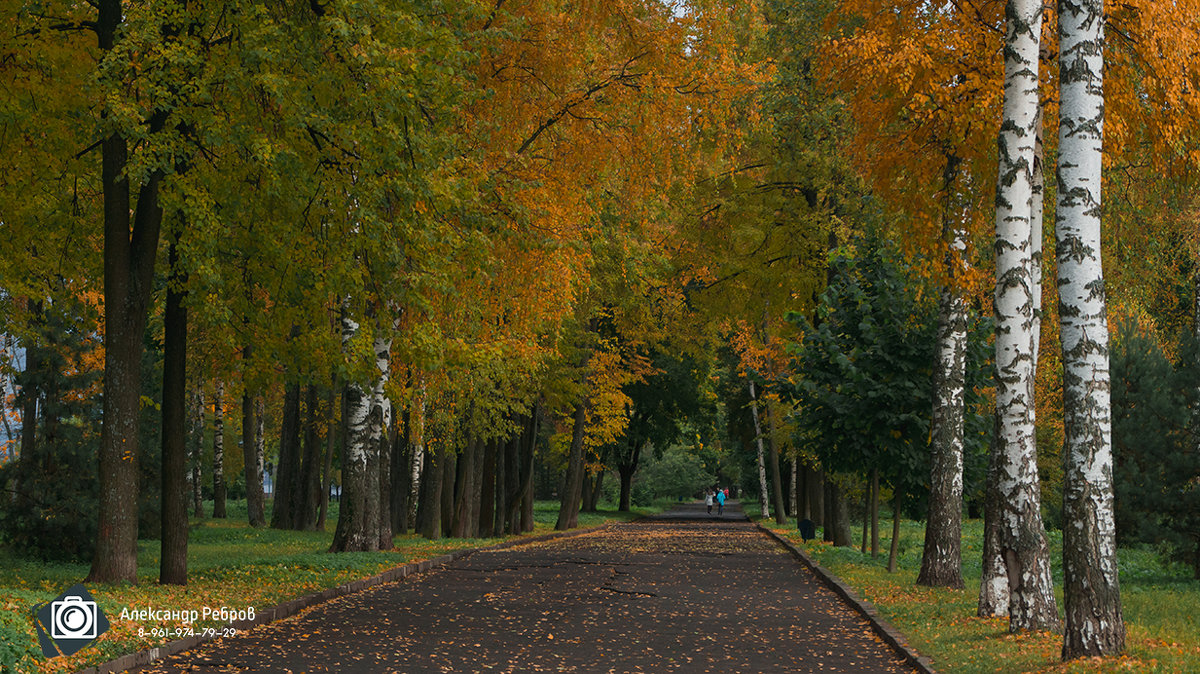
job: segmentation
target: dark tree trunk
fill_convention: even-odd
[[[320,507],[316,526],[316,531],[325,531],[331,487],[333,458],[336,450],[336,439],[338,435],[335,408],[338,386],[337,378],[334,374],[331,379],[331,384],[326,396],[325,408],[326,446],[321,481]]]
[[[223,519],[227,517],[226,506],[226,486],[224,476],[224,386],[223,382],[218,381],[216,385],[214,405],[213,478],[213,491],[214,495],[213,518]]]
[[[292,514],[298,529],[315,530],[320,506],[321,474],[321,459],[319,426],[321,419],[319,405],[320,394],[317,386],[309,384],[306,389],[303,455],[299,476],[296,481],[299,495],[297,510]]]
[[[831,481],[826,481],[830,488],[826,499],[832,503],[832,515],[833,545],[841,547],[852,547],[853,543],[850,528],[850,521],[848,507],[845,496],[841,488]]]
[[[593,495],[593,478],[585,468],[581,486],[581,511],[587,512]]]
[[[419,487],[417,519],[417,533],[427,539],[440,539],[442,534],[441,519],[441,499],[445,458],[426,450],[425,461],[425,469]]]
[[[620,480],[620,484],[618,510],[621,512],[629,512],[631,508],[631,490],[634,471],[632,466],[622,465],[617,467]]]
[[[823,541],[832,543],[835,540],[834,533],[836,518],[833,511],[836,501],[833,495],[834,486],[832,480],[825,480],[823,484],[823,516],[825,524],[823,531]]]
[[[522,502],[521,523],[521,531],[526,533],[534,531],[535,525],[534,512],[535,508],[534,495],[532,484],[533,477],[532,470],[528,478],[529,484],[529,488],[525,490]]]
[[[276,467],[276,475],[273,516],[271,523],[272,528],[281,529],[296,529],[296,483],[299,472],[301,412],[300,408],[301,388],[299,384],[289,383],[285,388],[281,425],[281,430],[278,461]],[[350,389],[354,387],[347,387],[347,396]]]
[[[443,466],[441,470],[442,484],[440,493],[441,497],[441,535],[447,537],[451,535],[451,525],[453,521],[456,490],[460,488],[457,478],[458,468],[458,457],[454,452],[443,448],[442,458]]]
[[[824,472],[820,470],[811,470],[807,481],[808,487],[808,496],[811,509],[811,518],[816,527],[824,527],[825,519],[824,495],[825,493],[825,479]]]
[[[513,477],[515,470],[516,457],[519,453],[519,445],[522,433],[518,432],[512,437],[500,444],[497,448],[495,459],[496,472],[494,489],[495,499],[494,520],[492,524],[492,536],[503,536],[508,529],[509,504],[510,494],[516,491]]]
[[[572,437],[565,485],[561,498],[560,509],[554,530],[567,530],[577,527],[584,474],[584,439],[586,423],[586,405],[581,399],[575,404]]]
[[[466,444],[458,460],[455,492],[453,520],[451,526],[450,536],[454,538],[468,538],[474,535],[473,523],[471,519],[471,509],[474,491],[475,464],[479,449],[480,441],[472,434]]]
[[[162,414],[161,526],[160,583],[182,585],[187,583],[187,555],[188,533],[187,498],[186,386],[187,311],[185,304],[187,276],[180,266],[176,240],[171,243],[168,254],[171,276],[168,286],[164,314],[164,348]]]
[[[154,169],[140,186],[136,209],[131,220],[130,186],[126,170],[129,156],[126,139],[115,133],[101,141],[101,184],[103,193],[105,353],[103,389],[103,416],[98,465],[99,484],[97,544],[87,582],[137,582],[138,492],[139,470],[138,424],[141,400],[141,364],[144,336],[152,290],[162,214],[157,194],[163,171]],[[123,17],[122,0],[97,0],[98,16],[95,28],[102,53],[113,50]],[[148,133],[157,134],[165,124],[166,113],[160,110],[151,116]]]
[[[393,532],[398,535],[406,535],[411,526],[409,514],[412,488],[411,462],[413,449],[410,440],[411,436],[409,412],[406,410],[402,420],[398,420],[392,434],[392,456],[391,467],[393,487],[390,508],[391,506]]]
[[[899,546],[900,523],[902,495],[898,488],[893,495],[893,521],[892,538],[890,544],[889,558],[887,568],[889,573],[894,573],[897,569],[898,550]]]
[[[769,400],[764,402],[764,410],[768,423],[768,436],[769,464],[771,472],[773,505],[777,524],[786,525],[787,520],[783,490],[783,482],[780,467],[780,461],[778,444],[776,438],[776,428],[775,413]]]
[[[242,444],[244,464],[243,474],[245,481],[249,525],[256,528],[264,526],[266,522],[262,476],[259,470],[257,455],[256,421],[254,397],[251,384],[247,377],[252,350],[251,346],[244,346],[243,351],[243,392],[241,404],[242,410]]]
[[[602,494],[602,486],[606,471],[599,469],[591,482],[592,486],[591,489],[590,498],[585,502],[584,507],[585,511],[594,513],[598,511],[598,504]]]
[[[518,447],[514,450],[510,450],[510,454],[514,459],[515,463],[508,477],[510,488],[507,498],[508,506],[508,533],[515,534],[525,531],[525,511],[526,497],[532,494],[533,472],[536,445],[542,407],[538,401],[525,421]],[[532,520],[532,512],[530,511],[530,523]]]
[[[477,537],[486,537],[491,535],[495,527],[497,464],[497,441],[493,439],[486,442],[481,469],[481,477],[479,503],[478,528]]]
[[[880,487],[878,469],[873,469],[871,477],[870,494],[871,528],[871,554],[873,558],[878,558],[879,554],[879,526],[880,498]]]
[[[866,555],[868,552],[869,534],[871,517],[871,495],[870,480],[868,479],[865,486],[864,493],[863,510],[862,531],[861,554]]]

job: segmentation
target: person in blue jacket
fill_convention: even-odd
[[[716,498],[718,506],[718,515],[723,517],[723,506],[725,502],[726,498],[725,493],[723,489],[718,489],[716,493]]]

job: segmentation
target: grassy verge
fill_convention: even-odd
[[[146,621],[120,617],[124,609],[184,610],[268,608],[292,599],[380,573],[406,563],[432,558],[454,550],[487,546],[505,539],[446,539],[431,541],[412,535],[396,536],[394,551],[327,554],[336,522],[336,509],[331,515],[325,532],[298,532],[251,528],[246,524],[245,503],[230,503],[228,519],[193,521],[189,541],[189,584],[185,587],[158,585],[159,542],[139,542],[139,584],[88,584],[88,589],[111,622],[110,630],[91,646],[72,656],[45,661],[37,644],[31,613],[35,605],[49,601],[87,576],[88,564],[47,564],[21,557],[0,546],[0,672],[62,672],[73,671],[172,640],[160,632],[186,627],[183,621]],[[656,509],[650,508],[627,514],[609,510],[580,514],[580,527],[632,519]],[[551,531],[557,518],[558,502],[537,502],[533,536]],[[200,619],[192,628],[219,627],[225,621]]]
[[[1187,568],[1162,566],[1151,549],[1123,549],[1118,552],[1123,609],[1127,627],[1127,651],[1123,657],[1060,663],[1061,635],[1049,633],[1008,634],[1006,620],[975,617],[981,569],[982,521],[972,520],[964,523],[963,552],[965,589],[960,591],[919,587],[914,584],[920,567],[924,534],[922,522],[903,522],[899,539],[898,571],[892,575],[885,571],[891,526],[881,522],[881,551],[878,559],[862,554],[858,548],[837,548],[817,540],[804,544],[794,528],[776,526],[772,520],[761,522],[794,541],[821,565],[843,579],[903,633],[916,650],[932,659],[936,670],[949,674],[969,674],[989,672],[1200,672],[1200,581],[1192,580]],[[1050,531],[1051,556],[1061,612],[1061,534]]]

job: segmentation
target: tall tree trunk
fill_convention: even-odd
[[[999,138],[1000,167],[996,203],[996,348],[998,436],[998,469],[993,474],[999,481],[1001,511],[1000,546],[1010,586],[1010,630],[1053,629],[1059,625],[1050,572],[1047,546],[1041,517],[1034,418],[1034,347],[1031,327],[1035,314],[1032,272],[1033,171],[1035,160],[1038,117],[1038,62],[1043,4],[1037,0],[1008,0],[1005,58],[1005,92],[1003,121]]]
[[[796,496],[796,517],[797,521],[807,520],[811,521],[812,517],[811,504],[809,500],[809,491],[808,482],[810,473],[808,467],[800,464],[797,469],[796,479],[794,488]],[[799,459],[795,462],[799,465]]]
[[[962,517],[965,372],[967,329],[966,305],[959,287],[962,268],[961,254],[965,246],[965,232],[954,228],[952,241],[946,257],[948,278],[940,300],[936,359],[933,380],[935,401],[932,413],[931,436],[932,442],[931,487],[922,562],[916,584],[959,589],[964,587],[961,569],[961,521]]]
[[[870,482],[868,478],[865,485],[864,492],[862,530],[861,554],[866,555],[868,551],[871,514],[871,501]]]
[[[535,507],[534,492],[532,488],[532,484],[533,476],[531,472],[528,478],[529,483],[529,487],[524,493],[522,501],[521,520],[521,531],[526,533],[534,531],[535,526],[534,511]]]
[[[799,491],[801,484],[801,479],[799,467],[799,458],[794,458],[790,462],[789,503],[789,511],[794,518],[798,520],[802,518],[800,514],[799,505],[800,500]]]
[[[343,488],[338,521],[330,551],[335,552],[379,550],[380,531],[379,453],[387,411],[384,390],[389,377],[391,338],[376,336],[373,341],[374,367],[370,389],[365,389],[357,383],[348,383],[346,387],[344,415]],[[344,313],[342,319],[343,344],[347,345],[359,329],[359,324]]]
[[[263,482],[265,471],[265,402],[262,396],[256,396],[254,403],[254,456],[258,478],[258,486],[260,493],[264,489]],[[263,498],[265,507],[265,494]],[[265,509],[263,520],[265,521]]]
[[[279,455],[276,467],[276,473],[273,514],[271,524],[272,528],[289,530],[297,528],[295,512],[297,503],[296,488],[299,475],[300,452],[301,412],[300,404],[301,388],[298,383],[288,383],[285,387],[280,433]]]
[[[517,432],[514,436],[503,442],[497,448],[495,459],[494,508],[492,527],[492,536],[503,536],[507,529],[507,523],[506,519],[509,509],[509,494],[512,489],[511,476],[515,469],[516,456],[519,451],[516,446],[520,441],[521,432]]]
[[[163,388],[161,419],[162,426],[161,519],[160,583],[182,585],[187,583],[187,555],[188,533],[187,499],[186,384],[187,309],[185,305],[187,276],[180,264],[176,239],[170,243],[168,255],[170,271],[164,314],[164,343]]]
[[[1002,507],[1002,497],[999,486],[999,477],[993,474],[999,470],[1000,461],[997,444],[989,449],[989,463],[984,502],[984,536],[982,555],[982,571],[977,613],[978,617],[1007,617],[1009,606],[1009,586],[1006,568],[1001,550],[1000,532]],[[1000,419],[997,415],[996,419],[997,425]]]
[[[223,519],[227,517],[226,508],[226,487],[224,475],[224,383],[218,379],[215,386],[214,415],[213,464],[213,492],[214,498],[213,517]]]
[[[878,558],[879,554],[879,523],[880,501],[880,486],[878,469],[872,469],[871,474],[870,496],[871,518],[871,554],[873,558]]]
[[[472,519],[471,514],[473,498],[475,490],[474,486],[477,461],[479,457],[481,441],[472,432],[458,461],[454,513],[450,536],[456,538],[469,538],[475,535],[475,523]]]
[[[252,347],[248,345],[242,349],[243,367],[243,392],[241,404],[242,414],[242,445],[244,465],[243,472],[245,482],[249,525],[256,528],[266,525],[262,477],[257,458],[256,420],[253,387],[248,378],[250,368],[249,363],[252,353]]]
[[[416,516],[419,505],[419,491],[422,487],[425,479],[424,473],[427,462],[427,455],[424,438],[425,428],[425,407],[424,388],[422,384],[420,397],[418,398],[416,410],[417,414],[414,436],[410,440],[412,447],[412,463],[410,469],[410,499],[411,503],[409,514],[416,528]]]
[[[326,429],[324,461],[321,477],[321,487],[320,504],[317,522],[315,527],[317,531],[325,531],[331,489],[333,457],[336,449],[336,439],[338,435],[335,410],[338,387],[338,381],[335,373],[331,378],[331,383],[326,395],[325,410],[325,425]]]
[[[478,505],[479,511],[477,526],[477,537],[484,537],[491,536],[495,527],[497,466],[497,440],[493,439],[486,442],[482,463],[479,501]]]
[[[825,489],[825,476],[823,470],[812,469],[809,473],[807,481],[808,495],[811,511],[809,519],[813,521],[814,525],[818,527],[824,527],[825,519],[824,499]]]
[[[382,424],[377,442],[377,457],[378,487],[377,497],[378,509],[375,526],[378,533],[378,549],[389,550],[394,547],[393,521],[391,508],[393,485],[393,475],[391,469],[393,464],[392,453],[395,442],[392,436],[397,425],[394,420],[389,398],[383,397]]]
[[[606,471],[600,470],[595,474],[590,501],[584,505],[587,512],[597,512],[600,499],[602,495],[602,487]]]
[[[453,520],[456,489],[460,488],[457,479],[458,457],[456,453],[444,446],[440,459],[444,464],[441,468],[441,508],[440,513],[441,535],[448,538],[451,534],[451,525]]]
[[[391,455],[392,491],[391,504],[393,534],[406,535],[410,527],[409,501],[412,491],[410,466],[413,452],[411,424],[411,409],[406,409],[402,419],[397,419],[391,432],[392,444]]]
[[[202,486],[203,475],[202,464],[202,453],[205,428],[205,401],[203,388],[197,387],[193,402],[195,406],[191,442],[193,504],[195,517],[199,519],[204,518]]]
[[[101,141],[101,177],[104,230],[104,312],[105,316],[103,398],[103,416],[98,465],[99,486],[97,543],[87,582],[137,582],[138,491],[139,469],[138,424],[141,399],[141,364],[144,334],[151,297],[162,216],[158,195],[163,170],[153,169],[140,187],[135,212],[131,208],[127,141],[116,132]],[[114,49],[124,13],[121,0],[97,0],[98,15],[95,29],[102,54]],[[161,131],[166,119],[165,110],[153,114],[147,131],[152,134]]]
[[[298,504],[294,517],[297,528],[305,530],[315,530],[320,506],[321,476],[321,456],[319,430],[321,417],[320,408],[320,393],[317,386],[310,384],[306,387],[303,456],[297,482],[298,495]]]
[[[1062,659],[1119,654],[1124,649],[1125,633],[1119,590],[1113,504],[1111,419],[1108,329],[1101,251],[1101,212],[1103,112],[1103,0],[1059,0],[1060,112],[1056,233],[1063,370],[1064,449],[1063,570],[1066,617]]]
[[[769,457],[771,472],[773,500],[776,522],[781,525],[785,525],[787,521],[784,504],[783,493],[783,482],[780,467],[778,444],[776,438],[776,422],[769,398],[764,404],[764,411],[767,416]]]
[[[890,542],[889,558],[887,569],[889,573],[895,573],[897,568],[900,528],[901,506],[902,498],[900,490],[896,489],[893,496],[893,519],[892,538]]]
[[[567,530],[577,527],[584,473],[584,436],[586,424],[586,408],[584,400],[575,403],[573,429],[565,486],[562,496],[555,530]]]
[[[419,483],[419,503],[416,526],[419,534],[427,539],[436,539],[441,538],[442,529],[441,522],[441,510],[444,460],[442,456],[434,456],[426,449],[426,456],[424,473]]]
[[[764,455],[763,435],[758,413],[758,403],[754,382],[750,379],[749,386],[753,424],[755,431],[755,439],[757,451],[757,464],[760,492],[760,499],[761,517],[770,518],[769,496]]]
[[[542,411],[541,401],[537,401],[526,420],[517,454],[517,466],[513,469],[516,473],[510,481],[514,488],[508,495],[509,510],[508,523],[509,528],[508,533],[515,534],[526,530],[525,525],[532,522],[532,509],[533,473],[536,445]],[[526,505],[529,501],[528,520],[526,516]]]
[[[833,537],[832,541],[835,546],[844,547],[852,547],[853,545],[851,533],[849,511],[846,497],[841,487],[831,481],[828,481],[829,491],[827,498],[831,503],[832,525]]]

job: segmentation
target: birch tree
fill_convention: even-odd
[[[330,550],[334,552],[379,550],[380,541],[379,470],[379,450],[387,408],[384,390],[389,377],[391,337],[378,331],[372,339],[374,367],[371,371],[370,389],[354,381],[347,382],[344,399],[344,412],[343,493],[336,531]],[[361,326],[347,312],[342,319],[343,342],[348,351]]]
[[[755,432],[755,438],[757,449],[757,464],[760,492],[760,505],[763,518],[770,518],[767,480],[764,459],[763,433],[758,413],[758,402],[754,380],[749,380],[749,386],[751,409]]]
[[[962,290],[959,286],[965,248],[965,231],[954,227],[946,259],[949,274],[940,300],[933,382],[934,403],[931,424],[931,490],[922,562],[917,584],[962,589],[961,554],[961,523],[962,519],[964,418],[967,331],[968,315]]]
[[[1113,501],[1110,381],[1106,300],[1101,255],[1100,229],[1103,120],[1103,54],[1104,24],[1102,0],[1059,0],[1060,109],[1056,238],[1064,389],[1064,521],[1063,532],[1065,623],[1063,659],[1116,654],[1123,650],[1125,634],[1119,593]]]
[[[1047,546],[1040,510],[1040,487],[1036,462],[1036,434],[1034,420],[1034,344],[1033,325],[1035,318],[1032,227],[1034,192],[1034,163],[1038,121],[1039,61],[1042,7],[1036,0],[1009,0],[1006,10],[1005,73],[1003,117],[999,138],[999,174],[996,198],[996,284],[994,301],[996,318],[996,380],[997,430],[989,479],[996,481],[988,493],[998,529],[995,553],[1003,559],[1007,581],[1009,630],[1053,629],[1060,624],[1053,592]],[[994,601],[1004,593],[995,591],[1000,579],[992,576],[982,583],[980,612],[996,612],[994,606],[982,606],[983,599]]]

